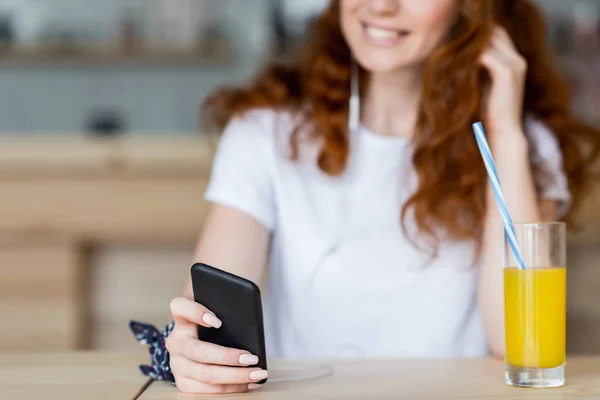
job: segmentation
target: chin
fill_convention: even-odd
[[[388,56],[390,55],[378,55],[368,54],[360,55],[357,55],[358,63],[366,70],[373,73],[383,73],[394,72],[409,68],[413,68],[423,63],[419,60],[410,58],[393,59]]]

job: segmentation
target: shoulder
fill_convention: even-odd
[[[291,112],[280,111],[272,109],[253,109],[233,118],[227,125],[223,133],[223,138],[235,138],[236,141],[247,144],[254,142],[273,142],[280,136],[288,134],[293,128],[293,118]]]
[[[264,145],[268,142],[273,140],[274,133],[273,126],[276,116],[276,111],[267,109],[258,109],[248,111],[241,115],[238,115],[231,119],[223,131],[220,141],[222,145],[232,143],[232,145],[244,147],[249,146],[253,146]]]
[[[293,158],[292,148],[290,140],[291,135],[295,128],[295,118],[292,113],[270,109],[254,109],[231,119],[222,133],[217,145],[213,167],[228,170],[236,169],[245,171],[244,173],[254,173],[273,177],[278,174],[282,166],[291,162]]]
[[[218,151],[230,153],[259,153],[265,156],[271,156],[277,153],[287,153],[289,143],[289,139],[295,127],[295,116],[290,112],[271,109],[253,109],[231,119],[225,128],[219,141]]]

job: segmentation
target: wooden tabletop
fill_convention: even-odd
[[[282,377],[293,377],[305,372],[307,364],[280,362],[270,362],[270,376],[272,380],[259,390],[244,394],[208,396],[180,394],[172,385],[162,382],[150,383],[138,370],[138,365],[147,361],[147,353],[143,352],[139,354],[106,354],[92,353],[29,355],[0,355],[0,399],[20,400],[45,399],[77,400],[124,399],[157,400],[196,400],[213,399],[226,400],[323,399],[327,400],[380,399],[486,399],[600,399],[600,357],[578,358],[569,358],[567,368],[567,386],[556,389],[525,389],[509,387],[503,381],[503,362],[492,359],[352,361],[336,362],[331,365],[331,376],[306,381],[286,382],[277,383],[273,381]]]
[[[568,360],[567,373],[567,386],[556,389],[527,389],[508,387],[503,381],[503,362],[495,360],[454,360],[360,361],[333,363],[333,376],[303,382],[267,383],[263,388],[251,393],[241,395],[193,396],[180,394],[171,386],[162,382],[155,382],[141,395],[140,400],[198,400],[211,399],[228,400],[232,399],[265,400],[283,399],[290,400],[321,399],[408,399],[412,400],[425,399],[574,399],[600,399],[600,358],[573,358]],[[271,376],[277,377],[278,365],[274,364],[270,367]]]
[[[121,399],[126,400],[137,398],[149,380],[138,371],[138,364],[147,362],[148,356],[146,352],[136,354],[101,354],[95,353],[16,355],[0,354],[0,400],[31,400],[35,399],[88,400]]]

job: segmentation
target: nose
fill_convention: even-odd
[[[394,14],[398,11],[400,7],[399,0],[370,0],[369,5],[370,11],[375,14],[386,15]]]

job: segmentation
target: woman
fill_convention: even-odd
[[[209,119],[224,129],[206,196],[212,205],[197,251],[197,260],[266,285],[265,312],[268,350],[271,357],[462,357],[504,354],[503,331],[501,222],[471,128],[473,122],[483,119],[513,220],[530,222],[569,218],[580,201],[588,176],[581,140],[594,144],[595,131],[577,122],[569,110],[568,92],[549,57],[542,17],[530,0],[334,0],[318,21],[306,52],[293,65],[270,65],[249,88],[220,90],[206,103]],[[222,348],[197,340],[196,324],[219,329],[222,321],[193,299],[189,281],[184,295],[170,304],[175,324],[167,340],[172,372],[180,391],[197,393],[238,392],[254,388],[268,373],[255,368],[256,357],[240,350]]]

